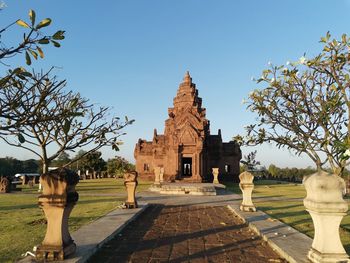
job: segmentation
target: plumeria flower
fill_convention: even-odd
[[[306,64],[307,60],[303,55],[302,58],[301,56],[299,60],[300,64]]]
[[[350,157],[350,149],[347,149],[344,154],[345,157]]]

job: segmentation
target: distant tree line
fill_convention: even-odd
[[[106,161],[102,158],[102,153],[98,151],[95,151],[87,153],[83,150],[81,150],[72,158],[64,151],[56,160],[52,161],[52,166],[57,167],[63,167],[70,163],[73,159],[78,159],[79,161],[69,165],[70,169],[80,171],[81,177],[85,179],[87,174],[89,178],[114,177],[119,177],[123,176],[124,172],[134,170],[135,166],[124,158],[117,156],[115,158],[111,158]]]
[[[11,157],[7,157],[3,158],[0,158],[0,176],[13,177],[15,174],[20,173],[39,173],[40,167],[40,161],[32,159],[22,161]]]
[[[125,171],[135,170],[135,166],[124,158],[117,156],[115,158],[111,158],[106,161],[101,157],[101,152],[97,151],[87,154],[74,164],[69,165],[69,168],[76,171],[80,170],[82,176],[85,175],[87,170],[90,178],[113,177],[122,177]],[[0,176],[3,176],[11,178],[18,173],[42,173],[42,168],[41,161],[32,159],[26,160],[20,160],[10,157],[6,157],[4,158],[0,158]],[[63,167],[72,160],[85,154],[85,151],[81,150],[75,156],[71,158],[68,153],[64,152],[51,163],[51,167]]]
[[[291,168],[287,167],[281,168],[273,164],[270,164],[268,168],[264,167],[259,168],[261,169],[256,168],[254,173],[257,178],[262,179],[273,180],[277,180],[293,182],[302,182],[304,176],[312,174],[317,172],[317,169],[309,166],[305,168],[294,168],[296,167]],[[346,180],[350,174],[349,170],[345,169],[342,175]],[[247,167],[245,165],[241,165],[240,168],[240,172],[246,171]],[[331,168],[328,168],[328,171],[331,172]]]

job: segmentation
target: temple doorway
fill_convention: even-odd
[[[192,158],[188,157],[183,157],[182,160],[182,177],[191,177],[192,175]]]

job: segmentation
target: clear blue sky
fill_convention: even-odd
[[[223,138],[227,141],[235,135],[244,132],[242,127],[254,121],[254,115],[246,111],[241,102],[256,86],[251,77],[258,77],[269,61],[275,64],[284,63],[288,60],[296,60],[305,53],[313,55],[320,51],[319,39],[329,30],[333,35],[338,37],[343,33],[349,33],[350,19],[350,1],[292,0],[279,1],[273,0],[236,1],[182,0],[115,1],[111,0],[76,0],[72,1],[4,0],[7,6],[0,14],[1,27],[19,18],[28,19],[28,9],[35,9],[38,19],[49,17],[54,20],[50,30],[61,29],[66,31],[66,38],[59,49],[51,48],[46,49],[46,60],[34,63],[35,69],[46,68],[54,65],[62,68],[56,72],[59,77],[68,81],[68,88],[77,91],[94,102],[113,107],[114,112],[121,116],[127,115],[136,120],[134,124],[126,129],[127,134],[123,139],[124,143],[119,154],[133,161],[133,150],[138,138],[152,139],[154,127],[162,134],[168,108],[172,106],[172,100],[186,70],[189,70],[203,100],[203,106],[207,108],[207,117],[211,122],[211,133],[217,133],[218,127],[222,129]],[[311,164],[307,158],[295,157],[287,151],[279,151],[273,146],[257,146],[259,160],[266,165],[273,163],[279,166],[302,167]],[[0,142],[1,157],[12,156],[22,159],[33,157],[28,152],[11,148]],[[116,155],[110,149],[103,150],[105,159]],[[3,40],[14,40],[16,35],[11,32],[3,36]],[[254,148],[244,148],[242,153],[246,154]],[[14,64],[20,60],[14,60]]]

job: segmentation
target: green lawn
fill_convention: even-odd
[[[28,251],[32,251],[33,246],[38,244],[42,241],[45,234],[46,227],[43,213],[37,204],[38,198],[37,187],[33,188],[24,187],[22,192],[14,192],[7,194],[0,194],[0,262],[12,262],[22,254]],[[77,187],[78,191],[81,195],[77,204],[73,210],[69,220],[70,232],[74,231],[83,225],[91,222],[108,213],[125,200],[122,194],[117,197],[110,196],[117,193],[124,194],[125,190],[122,179],[96,179],[80,181]],[[140,191],[145,189],[149,186],[151,182],[144,182],[140,181],[137,190]],[[111,194],[104,196],[101,194]]]
[[[306,196],[306,192],[304,186],[299,184],[289,184],[285,183],[281,184],[276,181],[265,181],[257,181],[253,193],[253,201],[258,210],[263,211],[272,217],[277,219],[308,235],[308,236],[313,237],[314,232],[313,227],[312,220],[309,214],[305,209],[302,199]],[[341,235],[342,242],[347,252],[350,253],[350,215],[348,211],[348,215],[343,218],[341,225],[340,235]],[[236,193],[241,194],[238,184],[231,184],[226,184],[228,189]],[[350,200],[348,197],[347,200],[350,206]]]

